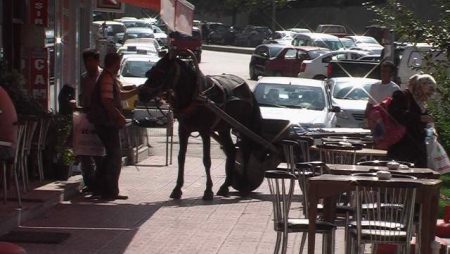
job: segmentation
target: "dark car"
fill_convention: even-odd
[[[267,27],[261,26],[253,26],[249,25],[251,26],[246,26],[242,32],[237,34],[236,33],[235,41],[235,45],[238,46],[249,46],[253,47],[257,46],[262,43],[262,41],[272,33],[271,29]]]
[[[214,30],[210,32],[207,38],[207,42],[215,44],[214,43],[226,45],[231,44],[234,42],[236,31],[233,27],[224,25],[218,25]]]
[[[221,26],[223,26],[223,23],[217,22],[203,22],[201,26],[201,33],[204,40],[207,40],[209,34],[218,27]]]
[[[276,44],[262,44],[256,48],[252,55],[249,67],[250,79],[256,80],[260,76],[283,76],[296,77],[300,69],[301,63],[305,60],[313,59],[330,51],[329,49],[316,47],[304,46],[295,46]]]

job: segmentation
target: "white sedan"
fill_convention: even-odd
[[[330,98],[325,89],[322,81],[307,79],[284,77],[263,77],[257,83],[254,89],[254,93],[260,107],[263,119],[289,120],[293,126],[297,126],[303,130],[310,128],[326,128],[335,127],[336,121],[336,112],[340,111],[339,107],[332,107]]]
[[[352,40],[353,40],[356,45],[357,48],[362,50],[367,51],[371,54],[376,55],[381,55],[381,51],[382,51],[384,47],[380,44],[378,42],[376,39],[370,36],[358,36],[354,35],[356,36],[346,36],[343,38],[348,38]]]
[[[365,108],[366,108],[369,97],[370,86],[380,81],[376,79],[340,77],[338,78],[331,78],[325,81],[326,83],[326,88],[331,96],[332,104],[340,107],[341,111],[342,112],[336,113],[337,119],[336,127],[361,128],[363,124]]]
[[[160,58],[156,56],[143,54],[143,55],[136,54],[134,55],[124,55],[121,64],[119,71],[119,80],[123,83],[124,87],[132,85],[139,86],[145,83],[147,79],[145,75],[147,71],[151,69],[156,63]],[[125,102],[123,106],[127,109],[133,109],[137,100],[137,96],[135,96]]]
[[[298,78],[310,78],[314,79],[323,80],[328,77],[328,63],[332,60],[355,60],[361,57],[370,54],[366,51],[354,50],[336,50],[338,51],[333,51],[322,55],[312,60],[304,60],[300,67],[300,71],[298,74]]]

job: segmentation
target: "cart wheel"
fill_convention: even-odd
[[[262,151],[256,151],[250,155],[250,158],[247,167],[245,171],[241,168],[242,163],[239,161],[242,157],[239,150],[237,150],[237,163],[235,163],[235,171],[233,175],[232,187],[240,192],[243,197],[248,194],[252,191],[258,188],[264,180],[265,171],[272,168],[276,168],[281,161],[279,160],[278,156],[266,153]]]

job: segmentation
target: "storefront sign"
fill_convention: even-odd
[[[194,6],[187,1],[183,0],[168,0],[161,2],[161,6],[160,15],[166,24],[169,29],[173,31],[177,31],[192,36],[192,31],[194,12]]]
[[[28,63],[29,77],[27,78],[29,91],[33,98],[41,105],[46,109],[48,108],[49,84],[49,75],[48,52],[48,48],[31,48],[29,51],[29,58]]]
[[[48,0],[30,0],[30,12],[29,10],[30,16],[29,15],[30,21],[30,23],[39,26],[43,26],[47,27],[48,25]]]

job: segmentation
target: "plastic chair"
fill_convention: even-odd
[[[274,229],[277,233],[277,236],[275,248],[275,253],[279,252],[281,241],[282,239],[282,246],[281,253],[287,253],[288,233],[303,233],[302,242],[300,249],[300,253],[302,253],[304,246],[304,240],[306,237],[308,231],[309,219],[290,218],[289,215],[293,195],[297,178],[294,174],[285,170],[269,170],[265,172],[265,176],[268,182],[270,192],[272,197],[274,220]],[[334,251],[335,225],[331,223],[322,221],[316,221],[317,228],[317,232],[323,234],[321,235],[331,237]],[[327,248],[325,247],[326,241],[323,241],[323,249]]]
[[[378,244],[394,244],[398,246],[399,253],[410,253],[410,242],[412,238],[415,200],[416,194],[416,189],[420,187],[420,184],[415,182],[401,182],[403,183],[384,181],[369,181],[359,180],[354,193],[356,213],[356,220],[349,223],[349,228],[350,250],[347,249],[346,253],[361,253],[361,247],[365,244],[373,244],[373,253],[376,253]]]

